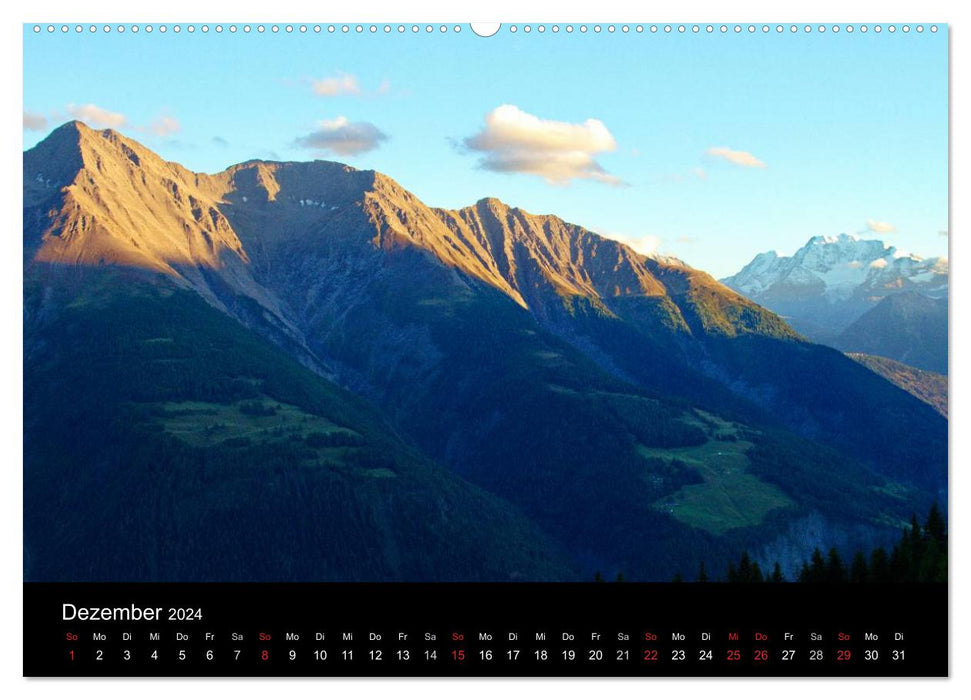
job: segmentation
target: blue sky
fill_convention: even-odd
[[[113,126],[168,158],[197,171],[214,172],[246,159],[337,160],[387,173],[431,206],[460,207],[490,195],[535,213],[552,213],[647,250],[653,248],[723,277],[768,248],[790,254],[813,235],[845,232],[878,238],[921,256],[947,255],[947,33],[764,33],[663,34],[501,32],[487,39],[463,33],[321,34],[161,33],[34,34],[29,25],[24,30],[24,147],[28,149],[62,121],[78,116],[94,127]]]

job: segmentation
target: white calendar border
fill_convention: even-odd
[[[951,681],[887,680],[621,680],[363,680],[173,680],[162,682],[114,680],[53,681],[22,679],[22,490],[22,390],[20,321],[22,317],[21,243],[12,220],[0,238],[0,305],[3,321],[0,426],[8,454],[0,496],[0,559],[2,563],[0,631],[0,664],[5,697],[76,698],[89,697],[163,699],[175,694],[191,697],[229,692],[241,700],[282,693],[295,697],[388,697],[404,700],[447,697],[456,700],[484,700],[498,695],[520,697],[540,695],[558,700],[573,700],[601,694],[642,698],[663,693],[690,698],[735,698],[770,692],[801,700],[879,693],[881,698],[911,700],[914,695],[926,693],[968,697],[969,688],[968,604],[962,597],[951,596]],[[3,11],[4,94],[8,95],[3,113],[4,132],[12,136],[21,128],[17,104],[22,98],[22,23],[50,21],[94,22],[231,21],[438,22],[497,21],[609,22],[646,20],[652,22],[873,22],[950,23],[952,54],[952,124],[968,121],[968,91],[957,89],[962,80],[967,81],[970,40],[962,41],[969,27],[955,3],[939,0],[850,3],[845,0],[816,0],[798,5],[760,0],[740,0],[730,3],[707,0],[660,5],[618,0],[599,0],[595,3],[558,3],[547,0],[494,0],[473,5],[444,0],[415,0],[409,3],[378,0],[363,4],[337,5],[278,0],[270,5],[243,2],[171,0],[161,5],[114,1],[84,3],[50,0],[43,3],[20,3]],[[966,466],[971,449],[965,406],[969,376],[959,361],[951,372],[951,464]],[[968,284],[954,268],[955,227],[963,208],[955,197],[951,213],[951,358],[959,358],[968,347],[967,325],[958,325],[954,310],[966,308]],[[2,199],[9,220],[20,210],[22,148],[17,138],[5,138]],[[950,542],[967,542],[965,477],[958,465],[951,472]],[[961,176],[967,174],[967,141],[952,129],[952,191],[968,191]],[[954,557],[958,547],[951,545],[951,591],[968,582],[967,560]]]

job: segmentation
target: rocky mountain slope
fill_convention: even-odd
[[[850,357],[932,406],[946,418],[948,414],[948,377],[942,374],[918,369],[890,359],[876,356],[856,353],[849,353]]]

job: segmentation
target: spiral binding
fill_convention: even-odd
[[[788,24],[735,25],[719,24],[648,24],[509,24],[501,27],[499,31],[514,34],[547,33],[560,34],[586,33],[713,34],[750,34],[869,33],[938,33],[939,25],[907,24],[831,24]],[[284,24],[170,24],[106,24],[102,25],[35,24],[31,27],[35,34],[102,33],[175,33],[235,33],[338,34],[457,34],[466,31],[463,25],[403,24]],[[468,32],[478,34],[471,26]]]

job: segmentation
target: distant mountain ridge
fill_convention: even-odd
[[[664,579],[704,558],[725,563],[741,548],[808,555],[817,544],[797,522],[827,523],[819,532],[863,542],[877,541],[946,490],[946,421],[931,408],[834,350],[808,343],[779,316],[679,260],[650,257],[554,216],[533,215],[489,197],[461,210],[433,209],[386,175],[329,162],[287,163],[249,161],[212,175],[192,173],[119,134],[70,122],[24,155],[25,348],[44,361],[29,365],[35,385],[58,384],[52,368],[69,366],[68,346],[99,368],[77,378],[72,390],[83,394],[103,377],[133,388],[134,397],[110,392],[113,421],[136,432],[151,426],[155,440],[180,440],[225,414],[248,430],[260,424],[262,408],[240,404],[258,385],[261,398],[297,421],[290,430],[231,440],[243,461],[274,446],[290,459],[271,480],[283,500],[317,508],[300,469],[326,469],[315,476],[350,489],[362,468],[371,477],[396,471],[365,454],[336,459],[328,439],[301,435],[299,426],[335,418],[302,397],[351,391],[385,419],[396,450],[414,446],[409,479],[383,484],[380,509],[363,500],[350,527],[380,542],[366,570],[387,578],[397,571],[434,578],[443,566],[468,577],[517,574],[498,565],[504,553],[488,548],[488,528],[474,542],[487,554],[480,568],[439,547],[417,566],[400,541],[427,542],[427,530],[390,538],[388,514],[399,484],[408,484],[411,506],[435,503],[437,518],[468,502],[505,525],[493,538],[506,546],[521,531],[525,542],[516,559],[529,576],[587,576],[594,570],[621,570],[633,578]],[[207,336],[206,323],[180,327],[179,313],[205,314],[190,302],[195,293],[217,317],[240,324],[232,338],[268,341],[317,376],[298,380],[287,364],[286,382],[264,365],[229,371],[212,361],[211,348],[233,346]],[[25,394],[33,415],[56,416],[71,395]],[[129,333],[114,318],[129,306],[145,309],[146,326]],[[145,400],[125,358],[147,362],[143,381],[164,383]],[[30,454],[56,491],[61,464],[41,451]],[[84,468],[100,470],[116,434],[104,432]],[[211,438],[193,437],[184,458],[206,462]],[[25,427],[25,444],[41,444],[43,421]],[[273,511],[271,537],[291,534]],[[447,466],[455,482],[435,476],[434,465]],[[38,539],[59,537],[38,522]],[[372,435],[371,418],[353,431]],[[321,569],[339,579],[339,566]]]
[[[930,314],[922,328],[928,332],[927,348],[903,354],[900,349],[901,342],[892,339],[896,332],[914,334],[905,327],[884,326],[876,334],[883,344],[873,340],[864,346],[851,341],[858,335],[848,329],[865,315],[895,295],[946,301],[948,293],[948,260],[942,257],[923,258],[916,255],[899,253],[896,248],[878,240],[862,239],[854,235],[841,234],[837,236],[814,236],[791,257],[780,256],[774,251],[759,254],[736,274],[721,281],[754,301],[780,314],[797,330],[813,340],[850,351],[874,353],[912,364],[918,358],[925,363],[916,366],[934,371],[946,371],[946,342],[939,342],[947,334],[946,315]],[[931,310],[935,305],[929,302],[918,306]],[[889,323],[890,315],[877,315]],[[876,330],[871,322],[870,332]]]
[[[876,301],[899,290],[914,290],[931,297],[946,296],[948,263],[946,258],[935,257],[926,259],[916,255],[899,253],[896,248],[881,241],[844,233],[836,236],[814,236],[791,257],[779,256],[774,250],[759,254],[736,274],[721,281],[751,298],[818,295],[832,302],[861,298]]]
[[[944,298],[929,298],[917,292],[907,291],[885,297],[880,303],[864,314],[840,334],[832,345],[849,352],[857,352],[885,356],[910,366],[944,375],[948,374],[948,300]]]

